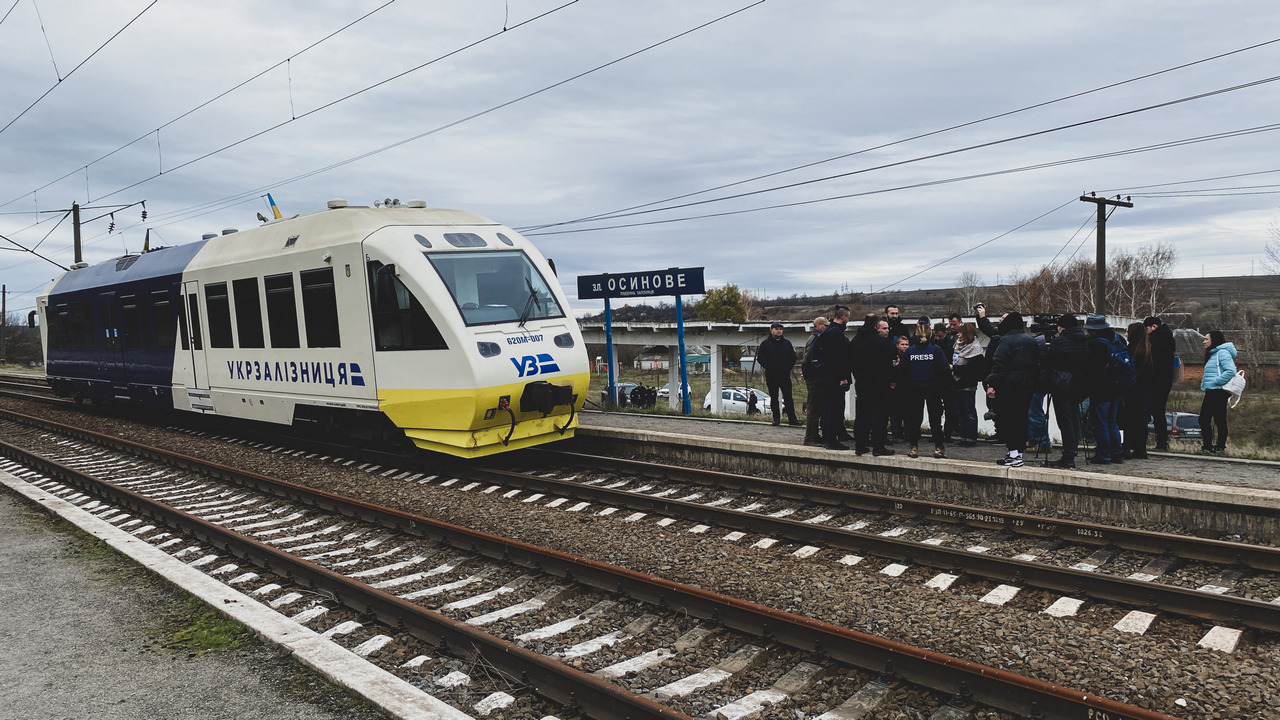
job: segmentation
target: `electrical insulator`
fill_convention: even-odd
[[[109,223],[108,233],[109,232],[110,233],[114,231],[115,227],[115,225],[114,221],[113,221]]]
[[[144,222],[147,218],[147,212],[144,208],[141,213],[141,218]]]

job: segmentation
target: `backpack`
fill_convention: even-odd
[[[1109,343],[1109,354],[1104,376],[1106,382],[1115,394],[1120,394],[1133,387],[1136,382],[1136,367],[1132,356],[1125,341],[1116,336]]]

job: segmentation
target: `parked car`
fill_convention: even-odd
[[[1166,423],[1169,430],[1170,439],[1190,439],[1198,440],[1202,438],[1202,434],[1197,415],[1191,413],[1166,411]],[[1148,425],[1148,432],[1154,432],[1154,423],[1149,420]]]
[[[605,407],[610,407],[615,405],[624,407],[630,405],[630,396],[631,390],[637,387],[637,383],[623,382],[617,382],[615,386],[618,394],[618,398],[617,402],[610,402],[609,395],[607,386],[601,390],[601,404]]]
[[[670,383],[666,383],[657,392],[657,397],[662,398],[669,398],[670,394]],[[685,388],[687,392],[689,387],[686,383]],[[683,395],[679,396],[683,398]]]
[[[771,413],[770,399],[767,391],[755,388],[735,386],[723,388],[721,392],[721,398],[722,412],[729,413],[746,414],[749,402],[748,394],[754,390],[757,398],[757,407],[760,413]],[[711,411],[712,395],[709,391],[703,400],[704,411]]]

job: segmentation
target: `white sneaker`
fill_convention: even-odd
[[[1022,467],[1024,464],[1023,458],[1021,454],[1011,456],[1006,459],[1005,466],[1010,467]]]

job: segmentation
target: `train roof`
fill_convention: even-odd
[[[126,255],[65,273],[46,290],[47,294],[69,292],[178,274],[195,267],[278,256],[287,249],[322,248],[353,241],[358,242],[380,228],[391,226],[423,227],[478,226],[495,226],[499,224],[481,215],[461,210],[400,206],[377,208],[329,204],[331,208],[273,221],[247,230],[229,233],[179,246],[165,248],[138,255]],[[199,260],[193,261],[200,252],[208,249]]]
[[[138,255],[127,255],[65,273],[48,288],[47,294],[70,292],[87,289],[107,287],[123,283],[181,274],[193,258],[203,247],[207,241],[202,240],[185,245],[163,248]]]

